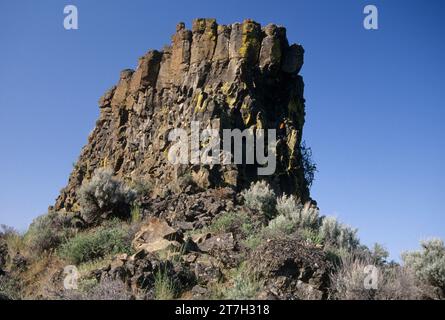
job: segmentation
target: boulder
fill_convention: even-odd
[[[195,262],[192,265],[196,279],[197,279],[198,284],[203,285],[207,285],[211,283],[216,283],[221,279],[223,275],[221,271],[221,263],[216,259],[209,255],[203,254],[204,255],[199,255]]]
[[[296,74],[300,71],[303,65],[304,61],[304,50],[302,46],[295,44],[293,44],[286,50],[284,60],[282,67],[282,70],[287,73],[291,73]]]
[[[193,300],[202,300],[208,296],[209,294],[209,290],[205,287],[199,286],[201,285],[197,285],[193,287],[191,291]]]
[[[149,243],[145,243],[138,246],[139,251],[144,251],[150,253],[154,253],[167,250],[180,250],[181,246],[180,242],[165,240],[167,239],[158,238]]]
[[[206,252],[212,252],[225,250],[226,251],[234,250],[235,244],[234,238],[232,233],[224,233],[226,234],[221,234],[213,236],[206,235],[206,239],[201,240],[201,242],[199,238],[197,243],[200,250]]]
[[[136,233],[135,237],[132,242],[133,248],[137,251],[144,251],[149,253],[158,252],[163,250],[176,248],[179,249],[183,240],[182,234],[180,233],[178,229],[173,228],[166,222],[158,218],[150,218],[147,223],[142,226],[139,232]]]
[[[153,199],[150,197],[145,197],[142,201],[142,205],[147,207],[149,212],[156,212],[156,215],[168,222],[172,227],[183,231],[198,229],[209,225],[213,219],[222,212],[234,210],[236,201],[236,194],[232,188],[222,188],[220,189],[212,189],[205,191],[188,194],[187,193],[177,194],[172,193],[164,196]]]

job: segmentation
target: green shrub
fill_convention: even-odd
[[[338,222],[335,217],[324,217],[322,220],[321,226],[319,230],[319,234],[325,243],[344,249],[351,250],[355,249],[359,244],[359,240],[357,237],[357,230],[344,225]]]
[[[293,218],[295,222],[297,222],[300,228],[318,228],[319,218],[319,212],[318,208],[316,208],[312,207],[308,205],[304,207],[303,207],[299,213]]]
[[[420,251],[412,252],[406,252],[402,254],[403,261],[406,267],[413,270],[416,276],[419,280],[428,282],[431,285],[440,289],[445,293],[445,249],[444,242],[440,239],[430,239],[432,240],[422,241],[421,244],[422,249]]]
[[[113,172],[109,169],[104,169],[102,168],[95,171],[91,181],[84,182],[78,192],[79,200],[82,216],[87,223],[94,223],[110,217],[114,217],[129,218],[131,210],[131,205],[136,196],[136,192],[128,187],[121,181],[113,176]]]
[[[403,268],[396,264],[390,265],[384,265],[376,267],[375,288],[365,288],[365,278],[370,274],[364,269],[374,264],[371,257],[364,258],[360,255],[356,256],[353,252],[341,257],[341,263],[331,275],[331,298],[341,300],[413,300],[422,299],[430,294],[429,289],[422,284],[416,281],[414,275],[409,269]]]
[[[277,201],[276,209],[279,215],[281,215],[292,221],[296,227],[303,228],[317,228],[319,220],[319,210],[308,205],[304,206],[292,196],[283,195],[283,196],[278,198]]]
[[[133,205],[131,209],[131,222],[134,223],[139,223],[142,219],[142,214],[141,209],[139,205]]]
[[[256,249],[262,242],[263,241],[262,232],[258,232],[260,233],[253,234],[243,241],[243,244],[248,248],[252,250]]]
[[[233,284],[222,292],[223,298],[231,300],[247,300],[256,298],[256,297],[260,290],[264,286],[262,282],[256,274],[249,270],[249,269],[245,263],[242,263],[235,271],[233,277]]]
[[[230,230],[237,223],[239,219],[237,213],[233,212],[225,212],[215,219],[209,227],[209,230],[215,232],[226,232]]]
[[[304,206],[293,196],[282,195],[284,196],[277,198],[276,211],[279,214],[269,222],[268,229],[273,232],[282,232],[286,234],[290,234],[298,229],[313,229],[317,228],[319,219],[319,212],[317,208],[313,208],[309,206]]]
[[[296,214],[294,213],[300,211],[303,207],[301,203],[292,195],[290,196],[284,195],[282,196],[277,198],[276,210],[278,215],[282,215],[286,217],[292,217],[292,216]]]
[[[154,276],[154,295],[156,300],[170,300],[174,299],[176,295],[177,289],[173,280],[169,277],[168,273],[164,270],[158,270]]]
[[[317,172],[317,166],[313,160],[312,157],[312,149],[309,147],[307,147],[305,142],[303,142],[300,146],[300,152],[302,161],[302,165],[304,170],[304,176],[308,187],[310,187],[312,184],[315,178],[315,172]]]
[[[243,191],[242,194],[244,198],[246,207],[257,210],[261,212],[270,219],[276,215],[275,205],[276,207],[276,197],[274,191],[270,187],[265,181],[259,181],[255,183],[252,183],[249,189]]]
[[[295,223],[283,215],[279,215],[270,221],[267,228],[269,232],[274,233],[280,233],[291,234],[295,229]]]
[[[242,223],[240,229],[243,237],[248,237],[255,233],[255,232],[257,229],[255,223],[254,223],[251,221],[247,221],[243,223]]]
[[[33,255],[38,255],[46,251],[51,250],[56,248],[69,238],[75,234],[75,228],[73,228],[72,223],[73,216],[70,214],[66,214],[55,212],[50,212],[35,219],[30,226],[24,237],[25,243],[27,244],[30,251]]]
[[[386,264],[387,261],[386,261],[389,256],[389,253],[381,244],[375,243],[371,252],[371,257],[375,264],[378,265],[382,265]]]
[[[21,298],[20,285],[18,281],[13,278],[9,277],[6,275],[0,275],[0,299],[3,295],[3,299],[16,300],[20,299]]]
[[[231,232],[239,234],[243,237],[249,237],[257,228],[259,223],[254,222],[249,214],[243,211],[239,212],[225,212],[215,219],[212,223],[208,228],[210,232],[218,233],[220,232],[224,233]]]
[[[300,234],[304,240],[312,244],[317,245],[321,245],[323,244],[323,240],[317,231],[316,231],[312,229],[304,228],[306,229],[301,229]]]
[[[131,253],[131,244],[128,237],[126,228],[113,226],[115,227],[103,227],[83,233],[79,234],[61,246],[59,253],[61,257],[74,264],[78,264],[102,258],[110,254],[125,253]]]
[[[14,228],[4,225],[0,225],[0,274],[6,266],[8,259],[16,253],[21,251],[23,244],[23,238]]]

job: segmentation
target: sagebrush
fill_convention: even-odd
[[[421,250],[413,252],[406,252],[402,254],[403,261],[406,267],[411,269],[419,279],[419,280],[424,281],[435,287],[439,288],[445,296],[445,249],[444,242],[440,239],[435,238],[421,242]]]
[[[252,183],[249,189],[243,191],[242,193],[245,203],[246,207],[253,209],[258,210],[264,214],[267,218],[273,218],[276,214],[276,208],[275,210],[276,202],[276,197],[275,193],[265,181],[259,181],[255,183]]]
[[[113,170],[105,168],[101,168],[96,170],[91,180],[84,183],[82,185],[78,192],[80,206],[82,215],[85,221],[89,223],[94,223],[110,217],[116,217],[129,218],[131,213],[131,206],[136,196],[136,192],[132,189],[124,184],[121,180],[113,176]]]

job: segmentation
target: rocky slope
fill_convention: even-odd
[[[303,48],[296,44],[288,45],[285,28],[271,24],[262,28],[258,23],[250,20],[230,25],[218,25],[214,19],[195,19],[191,30],[186,29],[183,23],[178,24],[170,46],[166,46],[162,51],[148,51],[140,60],[136,70],[123,70],[117,85],[110,89],[99,101],[100,116],[70,176],[68,184],[62,191],[54,207],[58,211],[75,212],[80,210],[77,192],[82,183],[89,180],[96,169],[103,167],[111,167],[116,175],[128,182],[142,181],[151,187],[154,196],[183,192],[182,182],[185,178],[192,179],[198,190],[222,187],[230,187],[236,191],[240,191],[258,178],[254,165],[173,165],[168,162],[166,154],[170,143],[167,139],[168,133],[172,128],[189,128],[191,121],[200,121],[201,128],[212,128],[220,130],[227,128],[271,128],[279,130],[279,140],[277,146],[277,169],[275,174],[264,178],[280,193],[297,194],[304,202],[310,198],[304,174],[300,150],[305,115],[304,84],[299,72],[303,63]]]

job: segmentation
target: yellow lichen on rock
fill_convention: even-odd
[[[196,102],[195,107],[195,113],[200,112],[205,112],[207,107],[208,101],[206,100],[206,96],[205,92],[200,92],[196,95],[195,100]]]
[[[260,37],[259,26],[258,24],[251,20],[245,20],[242,25],[242,43],[240,48],[239,53],[241,57],[247,59],[253,63],[255,63],[258,57],[261,45],[259,37]]]
[[[109,163],[108,156],[105,157],[105,158],[101,160],[101,162],[100,167],[105,168],[109,165]]]
[[[241,114],[243,121],[246,126],[248,126],[252,125],[253,118],[250,106],[250,104],[244,101],[241,106]]]
[[[289,157],[288,170],[292,169],[292,167],[296,157],[295,153],[296,153],[298,145],[298,134],[297,130],[294,129],[293,128],[287,138],[287,144],[289,152]]]

